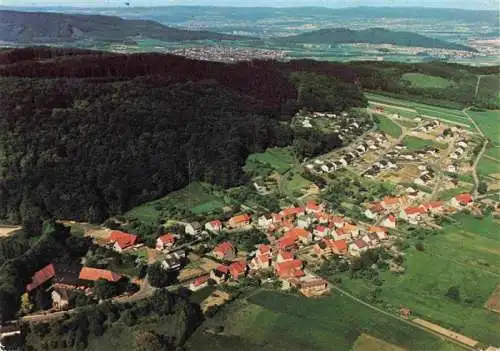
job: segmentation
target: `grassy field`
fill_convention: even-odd
[[[404,351],[405,349],[392,344],[386,342],[386,341],[375,338],[367,334],[362,334],[356,341],[351,351]]]
[[[299,174],[295,173],[290,180],[287,176],[283,176],[281,183],[281,190],[287,195],[293,197],[295,192],[298,191],[303,188],[308,186],[312,183],[311,182],[303,177]]]
[[[290,351],[309,350],[351,350],[361,335],[365,333],[391,344],[410,350],[458,350],[458,348],[431,334],[370,309],[340,294],[334,294],[330,297],[317,300],[282,294],[272,291],[262,291],[244,301],[237,301],[225,311],[207,324],[224,325],[224,334],[212,337],[197,332],[189,342],[188,350],[286,350]]]
[[[500,110],[495,110],[480,112],[470,110],[467,112],[471,117],[479,126],[482,131],[490,140],[494,146],[500,146]]]
[[[194,182],[184,188],[166,195],[166,196],[151,202],[149,202],[134,208],[125,214],[128,217],[133,217],[138,219],[145,223],[154,223],[162,211],[162,207],[173,205],[177,207],[183,207],[195,213],[201,213],[209,211],[216,208],[220,208],[224,206],[224,202],[215,195],[213,193],[209,184],[200,182]]]
[[[424,239],[424,251],[418,251],[412,247],[407,250],[405,256],[406,273],[398,275],[388,272],[381,273],[383,282],[381,296],[385,302],[393,306],[404,305],[412,309],[414,315],[454,330],[467,336],[488,344],[500,345],[500,315],[486,310],[483,305],[500,281],[500,239],[498,235],[500,223],[491,217],[477,219],[469,215],[460,214],[455,217],[457,223],[445,225],[443,231],[435,235]],[[364,299],[375,286],[365,280],[356,280],[344,279],[342,285]],[[444,295],[451,286],[459,287],[460,297],[457,302]]]
[[[406,145],[409,151],[410,150],[419,150],[423,149],[427,147],[434,146],[443,149],[447,147],[447,144],[443,144],[435,142],[431,140],[422,139],[412,136],[405,136],[403,140],[404,145]]]
[[[496,159],[500,161],[500,146],[495,147],[487,148],[484,154],[488,156]]]
[[[474,130],[471,122],[467,118],[461,110],[447,108],[424,104],[402,99],[398,99],[381,95],[369,93],[364,94],[373,102],[380,102],[380,103],[393,105],[394,107],[383,106],[384,110],[397,108],[397,105],[403,109],[399,109],[402,116],[410,118],[415,118],[424,115],[438,119],[443,122],[449,122],[461,126],[470,130]],[[404,109],[410,109],[413,111],[405,111]]]
[[[290,150],[286,148],[271,148],[262,153],[255,153],[248,156],[246,164],[244,168],[246,170],[252,170],[259,167],[263,164],[268,166],[273,169],[282,174],[287,172],[290,168],[296,164],[297,162],[294,156]]]
[[[396,138],[400,136],[402,134],[402,130],[400,126],[399,126],[387,117],[381,115],[377,115],[379,129],[389,135]]]
[[[477,170],[479,174],[479,175],[486,176],[491,176],[495,178],[499,178],[500,180],[500,160],[498,160],[486,157],[483,155],[479,162],[477,166]]]
[[[423,89],[444,89],[448,87],[454,83],[452,81],[441,77],[429,75],[418,73],[405,73],[400,79],[405,83],[409,83],[412,88]]]
[[[493,104],[500,104],[500,74],[491,74],[493,75],[482,76],[479,86],[477,97],[478,99],[487,101]]]
[[[438,199],[441,200],[448,200],[455,196],[465,192],[470,192],[472,189],[472,185],[470,184],[459,183],[459,185],[455,188],[444,190],[438,193]]]

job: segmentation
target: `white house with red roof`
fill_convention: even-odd
[[[413,224],[417,224],[418,222],[422,220],[422,216],[426,214],[426,209],[420,206],[418,207],[408,207],[400,211],[399,217]]]
[[[290,261],[294,260],[294,254],[291,252],[286,251],[278,253],[277,257],[276,262],[283,262]]]
[[[341,228],[344,226],[345,222],[345,221],[344,217],[338,216],[331,216],[329,221],[337,228]]]
[[[281,215],[286,218],[292,218],[298,216],[304,215],[305,214],[305,210],[303,208],[299,207],[289,207],[291,208],[286,208],[281,211],[280,210],[280,215]]]
[[[251,219],[250,215],[246,214],[242,214],[233,217],[229,219],[228,224],[231,228],[241,228],[249,225],[251,221]]]
[[[121,252],[132,247],[136,244],[139,236],[120,231],[116,230],[111,232],[110,236],[107,238],[108,242],[112,244],[114,250],[121,253]]]
[[[323,211],[324,209],[324,205],[322,204],[318,205],[315,200],[311,200],[306,203],[305,211],[308,213],[319,213]]]
[[[172,233],[167,233],[157,238],[156,245],[156,249],[162,251],[166,249],[169,249],[173,247],[176,241],[176,236]]]
[[[367,218],[371,219],[375,219],[379,217],[384,211],[384,208],[378,200],[377,202],[373,202],[365,211],[364,214]]]
[[[451,205],[456,208],[461,209],[466,208],[472,206],[473,202],[473,198],[471,194],[469,193],[463,193],[456,196],[451,199]]]
[[[270,245],[261,244],[258,248],[255,256],[250,262],[250,268],[255,269],[264,269],[269,268],[271,264],[272,254],[272,249]]]
[[[439,214],[443,212],[444,210],[444,205],[443,201],[433,201],[422,205],[424,209],[432,214]]]
[[[392,214],[391,214],[384,218],[380,224],[382,226],[388,228],[396,228],[397,223],[396,222],[396,217]]]
[[[217,258],[227,260],[232,260],[235,256],[236,255],[236,251],[234,247],[231,243],[226,241],[219,244],[214,248],[213,253]]]
[[[210,278],[210,275],[206,274],[207,275],[200,276],[190,283],[189,289],[192,291],[196,291],[208,286]]]
[[[238,262],[234,262],[229,265],[229,272],[233,280],[237,280],[245,276],[247,271],[247,263],[244,261],[236,261]]]
[[[368,244],[363,240],[361,239],[359,239],[349,244],[349,252],[351,255],[359,257],[363,251],[364,252],[367,251],[369,248]]]
[[[303,243],[306,244],[312,241],[313,237],[311,232],[308,231],[303,228],[296,227],[292,229],[285,233],[285,237],[293,238],[296,242],[298,240]]]
[[[297,247],[296,239],[294,238],[285,236],[285,237],[280,238],[277,243],[278,249],[280,251],[290,251],[296,249]]]
[[[340,240],[336,241],[328,238],[326,238],[314,245],[314,250],[318,255],[323,256],[328,256],[332,254],[341,255],[345,255],[347,252],[347,244],[345,240]]]
[[[332,231],[331,233],[334,239],[337,240],[348,240],[351,238],[351,234],[350,230],[346,230],[345,228],[339,228],[337,229]]]
[[[380,203],[383,208],[387,210],[392,210],[399,207],[400,205],[400,199],[399,197],[385,196],[382,202]]]
[[[211,221],[206,223],[205,225],[205,229],[210,232],[217,233],[221,231],[223,227],[222,222],[219,220],[213,220]]]
[[[368,228],[368,232],[371,233],[375,233],[380,241],[388,239],[387,229],[383,227],[379,226],[371,226]]]
[[[330,230],[328,227],[321,225],[317,225],[313,231],[314,236],[317,237],[324,238],[324,237],[329,235],[330,234]]]
[[[229,267],[224,265],[220,265],[213,269],[210,273],[210,278],[218,284],[220,284],[224,282],[228,279],[229,275]]]
[[[301,259],[295,259],[290,261],[278,262],[275,265],[275,271],[277,276],[282,280],[288,280],[294,278],[299,278],[305,275],[302,269],[303,263]]]

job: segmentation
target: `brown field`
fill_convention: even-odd
[[[500,284],[499,284],[490,296],[486,303],[485,304],[485,308],[494,312],[499,313],[500,313]]]
[[[410,183],[418,176],[419,172],[417,166],[413,165],[407,165],[396,171],[381,172],[378,179],[382,179],[397,183],[401,182],[405,182]]]
[[[14,232],[22,228],[21,226],[0,226],[0,237],[4,237],[8,236]]]
[[[220,290],[215,290],[212,294],[202,301],[201,306],[202,311],[205,312],[210,307],[216,305],[222,305],[229,300],[231,296],[227,293]]]
[[[220,265],[219,263],[210,259],[206,258],[202,258],[198,263],[199,268],[206,272],[210,272],[213,269]]]
[[[351,351],[404,351],[405,349],[387,342],[364,333],[359,336],[359,337],[356,341]]]

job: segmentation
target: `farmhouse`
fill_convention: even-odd
[[[397,197],[392,197],[386,196],[381,203],[381,205],[384,209],[391,210],[396,208],[400,206],[400,199]]]
[[[329,288],[328,283],[326,280],[319,278],[312,278],[314,279],[302,280],[300,282],[300,287],[299,289],[300,293],[307,297],[318,296],[324,295],[329,292]]]
[[[437,214],[442,213],[444,209],[443,205],[443,201],[433,201],[426,204],[421,205],[424,209],[432,214]]]
[[[118,252],[121,252],[134,246],[138,240],[138,237],[135,235],[127,233],[120,231],[112,231],[110,235],[107,240],[107,241],[113,245],[113,249]]]
[[[26,290],[28,293],[42,286],[46,283],[49,282],[54,285],[59,284],[67,286],[72,288],[85,285],[85,283],[79,279],[79,276],[82,266],[78,264],[66,264],[59,263],[55,264],[49,264],[38,271],[34,274],[30,283],[26,285]]]
[[[313,234],[317,237],[323,238],[329,234],[329,228],[326,227],[322,225],[319,225],[314,229]]]
[[[285,237],[287,237],[293,239],[294,241],[298,240],[304,243],[308,243],[313,240],[312,239],[312,233],[302,228],[298,227],[292,229],[285,233]]]
[[[49,264],[35,273],[32,278],[32,281],[26,287],[26,291],[29,292],[36,289],[37,288],[54,277],[55,275],[55,268],[53,264]]]
[[[262,269],[269,268],[271,261],[272,254],[272,250],[270,245],[266,245],[262,244],[257,249],[255,257],[251,260],[250,265],[251,269]]]
[[[194,222],[190,223],[187,223],[185,226],[185,233],[192,235],[196,235],[200,234],[202,226],[201,225],[199,222]]]
[[[308,213],[317,213],[321,212],[324,208],[324,206],[322,205],[318,205],[315,201],[311,200],[307,202],[305,210]]]
[[[69,297],[70,291],[67,289],[59,287],[57,287],[52,290],[51,295],[53,309],[60,310],[67,308],[69,306],[69,302],[70,298]]]
[[[251,218],[248,214],[241,214],[243,215],[238,215],[231,218],[230,219],[228,223],[231,228],[240,228],[246,226],[250,224]]]
[[[295,259],[290,261],[278,262],[275,265],[275,271],[278,277],[283,280],[287,280],[291,278],[296,278],[301,277],[305,275],[302,269],[302,265],[303,265],[302,261],[298,259]]]
[[[171,233],[167,233],[157,238],[156,245],[156,249],[161,251],[165,249],[169,249],[172,248],[175,243],[176,239],[176,237]]]
[[[360,239],[355,241],[349,245],[349,253],[354,256],[360,256],[362,252],[365,252],[369,248],[367,243],[364,241]]]
[[[328,256],[332,254],[341,255],[345,255],[347,252],[347,244],[345,240],[340,240],[336,241],[331,239],[326,238],[321,241],[315,245],[314,249],[317,255]]]
[[[410,207],[406,208],[400,212],[400,218],[401,218],[408,221],[413,224],[417,224],[421,219],[421,216],[425,214],[426,212],[425,208],[419,207]]]
[[[214,248],[213,253],[217,258],[227,260],[232,260],[235,256],[236,252],[234,247],[231,243],[226,241],[221,243]]]
[[[365,210],[364,214],[367,218],[371,219],[375,219],[384,212],[384,208],[381,203],[377,201],[378,202],[373,202],[371,206],[367,209]]]
[[[217,233],[221,231],[222,229],[222,225],[221,221],[217,220],[213,220],[211,221],[206,223],[205,225],[205,229],[211,232]]]
[[[286,236],[278,240],[278,247],[279,251],[289,251],[293,250],[297,248],[296,241],[296,239],[290,237],[286,237]]]

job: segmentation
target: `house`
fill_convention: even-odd
[[[281,252],[277,255],[277,259],[276,262],[278,263],[283,262],[290,261],[294,260],[294,256],[292,252],[291,252],[283,251],[285,252]]]
[[[245,277],[247,270],[247,265],[245,261],[238,261],[230,264],[229,268],[229,272],[233,280],[237,280],[241,277]]]
[[[68,289],[58,287],[53,289],[51,293],[52,303],[53,308],[57,310],[62,310],[68,307],[69,305],[69,293]]]
[[[281,211],[280,212],[280,213],[283,217],[288,218],[304,215],[305,214],[305,210],[303,208],[297,207],[293,207],[295,208],[286,208]]]
[[[226,281],[228,277],[229,271],[229,267],[224,265],[220,265],[213,269],[210,273],[210,278],[216,282],[214,283],[220,284]]]
[[[390,210],[394,209],[400,206],[400,199],[397,197],[395,197],[385,196],[382,202],[381,201],[381,206],[385,209]]]
[[[122,276],[109,270],[93,268],[89,267],[82,267],[79,275],[79,279],[89,281],[97,281],[101,279],[107,280],[109,282],[117,282],[122,279]]]
[[[378,237],[376,233],[368,233],[364,235],[362,239],[365,243],[367,243],[370,248],[378,247],[379,241]]]
[[[329,220],[334,226],[334,227],[338,228],[342,228],[344,226],[345,222],[344,218],[339,216],[331,216]]]
[[[365,210],[364,214],[367,218],[372,219],[376,219],[384,210],[384,208],[381,203],[381,202],[376,201],[378,202],[373,202],[371,206]]]
[[[201,223],[197,222],[193,222],[191,223],[187,223],[185,226],[185,233],[191,235],[196,235],[200,234],[202,228]]]
[[[443,201],[433,201],[423,205],[422,206],[424,209],[432,214],[437,214],[442,213],[444,209],[443,205]]]
[[[350,233],[353,237],[357,237],[360,233],[360,229],[357,225],[348,223],[345,223],[343,228],[342,228],[345,233]]]
[[[250,261],[250,268],[256,270],[261,269],[265,269],[270,268],[272,256],[271,258],[271,253],[269,252],[270,253],[258,254]]]
[[[350,228],[339,228],[334,231],[332,231],[332,235],[335,240],[347,240],[351,238],[351,233],[349,229]]]
[[[273,223],[273,219],[272,216],[267,215],[263,215],[258,218],[258,220],[257,225],[262,228],[266,228]]]
[[[407,207],[401,211],[399,217],[413,224],[417,223],[421,220],[421,216],[425,214],[426,212],[425,208],[419,207]]]
[[[132,247],[133,246],[137,243],[138,239],[137,235],[130,234],[125,232],[115,230],[114,232],[113,230],[107,240],[108,242],[113,244],[113,249],[118,252],[121,252]]]
[[[329,235],[329,228],[322,225],[318,225],[313,231],[314,236],[318,237],[323,238],[328,235]]]
[[[462,208],[470,206],[473,204],[473,199],[471,194],[467,193],[463,193],[461,194],[456,196],[451,199],[451,205],[454,207],[458,208]]]
[[[192,291],[196,291],[208,286],[210,278],[210,275],[206,274],[196,278],[195,280],[190,283],[189,289]]]
[[[382,226],[388,228],[396,228],[396,217],[393,215],[391,214],[385,218],[380,224]]]
[[[222,222],[219,220],[213,220],[211,221],[206,223],[205,225],[205,229],[210,232],[217,233],[221,231],[222,229]]]
[[[26,292],[30,292],[34,290],[48,281],[52,279],[55,275],[55,268],[53,264],[49,264],[38,271],[33,275],[32,280],[26,287]]]
[[[297,248],[296,241],[296,239],[289,237],[285,237],[287,236],[280,238],[278,241],[278,250],[281,251],[289,251],[293,250]]]
[[[283,219],[283,216],[279,214],[273,213],[271,215],[272,219],[272,223],[274,224],[278,224],[282,223]]]
[[[372,233],[376,234],[379,240],[384,240],[388,239],[387,230],[386,228],[379,226],[370,226],[368,229],[368,233]]]
[[[297,226],[301,228],[306,228],[313,224],[315,221],[315,217],[313,217],[310,215],[302,215],[297,218]]]
[[[409,199],[414,199],[418,198],[419,194],[419,191],[414,189],[415,188],[409,187],[406,190],[407,195]]]
[[[328,256],[332,254],[341,255],[345,255],[347,252],[347,244],[345,240],[337,240],[337,241],[330,239],[326,238],[321,241],[315,245],[314,249],[317,254],[324,256]]]
[[[214,248],[213,253],[217,258],[224,260],[231,260],[235,257],[236,253],[236,251],[234,247],[231,243],[226,241],[219,244]]]
[[[313,200],[311,200],[307,202],[305,210],[308,213],[317,213],[321,212],[324,208],[324,206],[323,205],[319,205]]]
[[[303,265],[302,261],[298,259],[295,259],[290,261],[278,262],[275,265],[275,270],[276,274],[280,279],[285,280],[302,277],[305,275],[302,269],[302,265]]]
[[[455,165],[451,164],[449,166],[448,164],[447,171],[447,172],[454,173],[458,172],[457,171],[457,167]]]
[[[316,221],[320,223],[321,224],[328,224],[330,219],[330,215],[326,213],[320,212],[314,214],[316,218]]]
[[[285,237],[287,237],[291,238],[295,241],[298,240],[306,244],[312,241],[312,233],[308,231],[303,228],[297,227],[294,228],[285,233]]]
[[[168,254],[161,262],[161,266],[164,270],[169,271],[179,270],[181,267],[181,261],[179,257],[177,255],[173,254]]]
[[[240,214],[242,215],[238,215],[231,218],[230,219],[228,223],[231,228],[239,228],[244,227],[250,224],[251,218],[248,214]]]
[[[176,237],[171,233],[167,233],[157,238],[156,245],[156,249],[161,251],[165,249],[169,249],[172,248],[175,243],[176,239]]]
[[[300,293],[307,297],[318,296],[324,295],[329,292],[329,286],[327,281],[323,279],[319,278],[311,278],[313,279],[302,280],[300,283],[300,287],[299,289]]]
[[[360,239],[355,241],[349,245],[349,253],[354,256],[360,256],[362,252],[365,252],[369,248],[367,243],[364,241]]]

